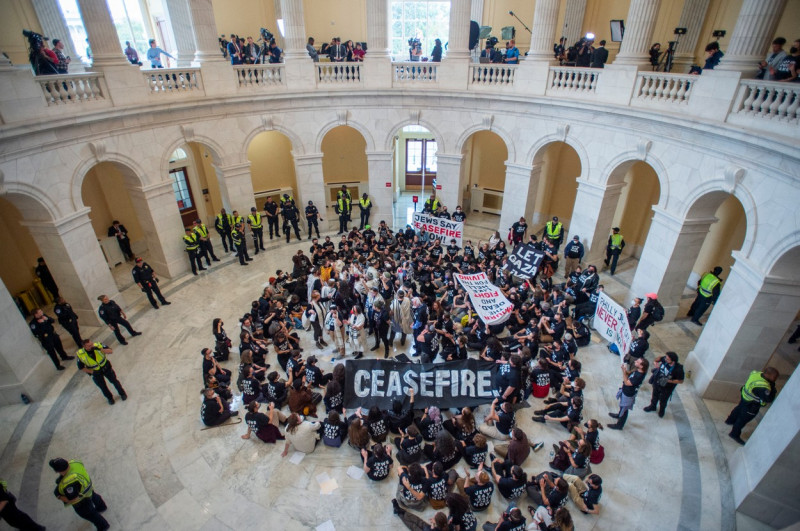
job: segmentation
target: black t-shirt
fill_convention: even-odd
[[[214,367],[213,361],[209,359],[204,358],[202,367],[203,373],[204,375],[208,375],[213,367]]]
[[[636,371],[630,375],[629,375],[628,379],[631,383],[630,386],[623,383],[622,391],[626,396],[631,397],[636,395],[639,388],[644,380],[644,373]]]
[[[248,404],[257,398],[257,397],[260,392],[260,385],[257,379],[253,377],[242,379],[243,403]]]
[[[503,477],[498,483],[498,489],[502,496],[508,499],[518,499],[525,491],[526,485],[525,481],[516,479],[511,477]]]
[[[498,372],[498,383],[497,388],[501,395],[505,392],[508,387],[513,387],[515,390],[511,395],[506,398],[510,399],[517,394],[519,394],[521,386],[521,374],[519,368],[513,366],[509,363],[500,365]]]
[[[324,403],[326,407],[326,411],[334,410],[341,411],[343,402],[343,392],[332,395],[326,395],[324,399]]]
[[[526,520],[524,517],[519,521],[515,522],[510,520],[506,520],[501,523],[499,527],[496,528],[497,531],[525,531],[526,527]]]
[[[573,452],[572,457],[572,458],[575,463],[576,467],[577,468],[584,468],[586,464],[587,460],[587,458],[582,454],[577,451]]]
[[[218,419],[222,414],[219,410],[219,405],[215,396],[211,398],[205,398],[202,405],[201,410],[201,417],[203,421],[207,424],[212,423]]]
[[[468,511],[458,517],[453,517],[451,525],[459,525],[459,531],[474,531],[477,529],[478,523],[477,519],[472,511]]]
[[[371,437],[374,439],[377,439],[383,436],[387,433],[387,428],[386,423],[383,418],[373,422],[368,422],[367,427]]]
[[[443,425],[440,423],[434,423],[428,416],[418,423],[418,427],[423,437],[427,441],[433,441],[441,430]]]
[[[409,490],[403,483],[403,479],[407,479],[411,488],[417,492],[425,492],[426,485],[426,481],[424,477],[420,482],[412,482],[407,472],[403,472],[400,477],[400,483],[402,488],[401,492],[401,496],[403,500],[407,502],[412,503],[416,502],[417,500]]]
[[[259,412],[248,412],[245,416],[245,421],[250,429],[254,432],[257,432],[261,429],[269,424],[269,419],[267,415],[263,413]]]
[[[481,449],[473,445],[469,445],[464,450],[464,457],[469,466],[474,469],[479,467],[480,464],[485,462],[488,449],[486,447]]]
[[[346,433],[346,427],[343,422],[335,423],[331,423],[326,419],[323,423],[323,438],[329,440],[337,440],[341,441],[344,437]]]
[[[378,481],[382,480],[389,476],[390,471],[392,464],[392,459],[389,455],[381,459],[372,456],[368,458],[366,465],[369,469],[367,475],[371,480]],[[421,490],[422,486],[417,490]]]
[[[401,448],[409,457],[413,457],[418,455],[422,450],[422,438],[420,434],[415,437],[410,437],[403,438],[401,444]]]
[[[515,415],[512,409],[512,413],[507,413],[501,409],[497,412],[498,414],[499,420],[496,421],[496,428],[502,433],[506,435],[510,435],[511,431],[515,425]]]
[[[439,477],[431,477],[427,479],[425,490],[429,500],[444,501],[448,493],[447,480],[447,476],[443,476]]]
[[[592,510],[599,501],[602,493],[602,486],[595,488],[590,488],[581,495],[588,510]]]
[[[313,386],[318,385],[322,382],[323,377],[322,372],[319,368],[314,365],[306,365],[306,369],[305,372],[307,383]]]
[[[488,482],[484,485],[473,484],[466,488],[465,487],[465,492],[469,498],[471,507],[475,510],[481,511],[486,509],[491,503],[492,495],[494,491],[494,484]]]

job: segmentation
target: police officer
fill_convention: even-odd
[[[280,238],[281,234],[279,229],[278,206],[271,197],[268,197],[264,205],[264,210],[266,214],[269,228],[270,239],[273,239],[273,228],[274,230],[274,235]]]
[[[233,243],[235,247],[236,253],[239,259],[240,265],[246,266],[247,265],[246,261],[250,261],[253,259],[249,257],[247,250],[246,239],[244,233],[243,225],[240,223],[235,225],[234,229],[231,234]]]
[[[35,273],[54,300],[59,299],[59,290],[43,258],[39,257],[37,260],[37,265],[35,269]]]
[[[119,325],[124,326],[133,337],[141,335],[141,332],[135,331],[127,320],[125,312],[112,300],[106,295],[102,295],[97,298],[101,303],[98,312],[100,317],[113,331],[118,341],[123,345],[128,344],[120,332]]]
[[[183,238],[185,250],[188,254],[191,268],[194,275],[198,275],[198,270],[203,271],[207,270],[202,265],[200,255],[200,248],[199,239],[196,233],[191,228],[187,227],[185,230],[185,235]]]
[[[298,240],[301,240],[301,237],[298,224],[299,212],[292,199],[289,199],[283,203],[282,214],[284,218],[284,231],[286,235],[286,243],[290,242],[291,229],[292,227]]]
[[[347,203],[347,209],[349,213],[352,209],[352,196],[346,185],[343,184],[341,188],[340,193],[343,197]]]
[[[729,436],[743,446],[746,442],[741,439],[741,431],[746,424],[757,416],[760,408],[774,401],[776,394],[775,383],[780,373],[773,367],[767,367],[763,372],[755,371],[751,372],[745,384],[741,389],[741,398],[739,403],[730,413],[725,423],[732,426]]]
[[[363,193],[361,198],[359,199],[360,217],[360,225],[359,230],[363,230],[365,226],[369,224],[369,218],[372,206],[371,200],[369,198],[367,193]]]
[[[160,309],[153,295],[154,293],[160,302],[164,305],[172,304],[163,297],[158,286],[158,278],[155,272],[141,257],[137,257],[135,261],[135,266],[132,270],[132,276],[134,281],[146,295],[150,303],[156,309]]]
[[[257,255],[260,250],[266,250],[263,246],[263,230],[262,217],[255,207],[251,207],[251,212],[247,219],[247,223],[250,227],[254,243],[255,254]]]
[[[337,200],[335,206],[335,210],[339,218],[339,231],[336,235],[341,235],[348,232],[347,224],[350,219],[350,204],[341,191],[337,195]]]
[[[610,275],[614,275],[619,257],[625,245],[624,237],[620,232],[620,228],[615,226],[612,230],[612,234],[609,236],[606,251],[606,257],[604,261],[605,265],[610,267]]]
[[[294,201],[293,196],[289,195],[291,194],[284,193],[280,198],[280,207],[283,208],[284,204],[290,201]]]
[[[49,466],[58,473],[54,495],[63,502],[65,507],[72,506],[78,515],[94,524],[97,530],[108,530],[110,526],[100,513],[105,511],[107,507],[101,496],[94,491],[91,479],[82,462],[74,460],[68,461],[62,458],[55,458],[49,461]]]
[[[70,304],[66,302],[63,297],[59,297],[54,308],[54,312],[59,323],[63,328],[69,332],[79,349],[82,345],[83,341],[81,337],[78,322],[78,317],[73,310]]]
[[[235,251],[231,237],[231,232],[233,229],[234,223],[232,214],[227,214],[226,209],[223,208],[216,217],[215,224],[215,228],[220,236],[224,248],[226,253]],[[228,243],[230,243],[230,251],[229,248]]]
[[[65,352],[59,336],[55,331],[53,325],[55,321],[44,313],[41,308],[36,308],[33,313],[33,319],[28,323],[32,332],[37,338],[55,365],[56,369],[60,371],[64,369],[59,360],[58,356],[65,361],[75,359]]]
[[[215,261],[220,261],[216,256],[213,250],[213,246],[209,235],[209,231],[199,218],[193,222],[193,230],[197,236],[199,241],[201,251],[205,256],[208,266],[211,266],[209,258],[210,256]]]
[[[710,272],[704,274],[698,283],[697,295],[691,306],[687,315],[691,317],[691,322],[701,327],[702,325],[699,320],[710,305],[716,303],[720,293],[722,280],[719,276],[723,271],[722,267],[717,266]]]
[[[89,339],[85,339],[82,348],[77,351],[78,363],[78,368],[84,372],[91,375],[94,382],[104,395],[110,405],[115,403],[114,399],[105,382],[106,379],[115,387],[120,397],[123,401],[127,400],[127,395],[117,377],[107,356],[113,352],[111,348],[99,342],[94,343]]]
[[[46,528],[37,523],[27,514],[17,508],[16,505],[17,498],[7,489],[7,484],[4,480],[0,480],[0,518],[13,528],[29,531],[44,531]]]
[[[545,238],[554,243],[555,251],[558,252],[563,236],[563,225],[559,221],[557,216],[554,216],[551,221],[548,221],[543,232],[543,239]]]
[[[423,212],[429,213],[435,215],[440,207],[440,203],[438,199],[435,195],[431,195],[429,199],[424,202]]]
[[[316,231],[318,239],[320,236],[318,225],[318,221],[323,221],[319,214],[317,207],[313,203],[313,201],[308,201],[308,205],[305,209],[305,213],[308,225],[309,233],[309,239],[313,238],[312,237],[312,226]]]

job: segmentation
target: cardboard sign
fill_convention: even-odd
[[[604,292],[600,292],[596,309],[593,321],[593,328],[599,332],[603,338],[611,343],[615,343],[618,347],[621,355],[623,356],[629,352],[632,339],[632,333],[629,326],[625,309],[614,301]]]
[[[485,272],[469,275],[455,274],[456,279],[464,287],[468,294],[473,307],[483,322],[489,325],[501,324],[509,318],[513,310],[513,305],[496,286],[489,281]]]
[[[545,256],[544,252],[534,248],[532,244],[522,244],[515,247],[514,251],[509,256],[508,261],[504,266],[504,270],[508,271],[513,275],[520,278],[529,279],[536,275],[539,266]]]
[[[455,239],[457,246],[462,247],[463,229],[465,223],[436,217],[420,212],[415,212],[413,216],[413,227],[418,233],[423,229],[428,233],[441,241],[444,246],[450,245],[451,239]]]

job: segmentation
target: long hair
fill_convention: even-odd
[[[286,427],[286,431],[293,434],[296,432],[297,428],[302,422],[298,414],[294,413],[294,414],[290,415]]]

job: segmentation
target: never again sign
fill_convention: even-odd
[[[513,305],[498,288],[489,281],[485,273],[482,272],[470,275],[456,274],[454,275],[468,293],[472,304],[474,308],[483,322],[489,325],[501,324],[509,318],[513,310]]]
[[[350,410],[359,407],[367,408],[376,405],[382,409],[390,409],[394,400],[398,399],[408,404],[411,389],[415,397],[414,408],[419,409],[434,405],[441,408],[473,406],[491,402],[495,397],[492,384],[497,370],[497,364],[472,359],[460,361],[434,364],[401,363],[387,360],[368,360],[348,361],[345,365],[346,376],[345,397],[345,407]]]

